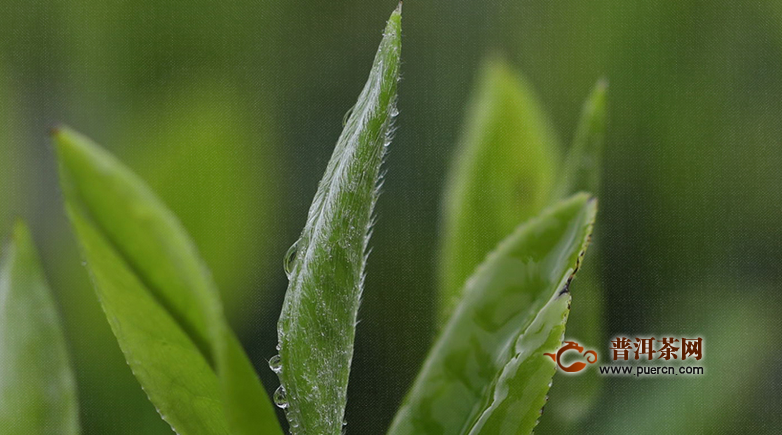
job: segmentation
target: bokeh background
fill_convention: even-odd
[[[589,410],[560,418],[573,420],[559,433],[778,433],[782,427],[781,275],[782,253],[782,1],[630,0],[559,1],[539,0],[409,0],[404,4],[403,79],[400,89],[398,131],[386,164],[388,174],[379,204],[349,394],[347,433],[383,433],[436,334],[434,283],[441,192],[475,79],[485,58],[501,55],[530,80],[564,142],[570,143],[583,99],[600,76],[610,80],[609,108],[597,234],[600,254],[587,260],[604,290],[604,334],[703,335],[706,377],[668,380],[605,379]],[[152,185],[179,216],[196,241],[223,292],[229,315],[270,392],[277,384],[265,361],[275,353],[275,324],[286,286],[281,258],[304,224],[306,212],[341,128],[341,121],[362,88],[384,24],[396,2],[348,0],[287,2],[274,0],[0,0],[0,227],[9,230],[15,215],[30,221],[63,316],[77,375],[84,434],[171,434],[150,405],[126,365],[95,298],[63,212],[48,128],[62,122],[87,134],[119,156]],[[607,338],[592,345],[607,354]],[[573,307],[576,316],[580,301],[576,286]]]

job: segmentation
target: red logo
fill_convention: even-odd
[[[577,343],[572,341],[566,341],[564,344],[556,353],[543,353],[551,358],[558,365],[560,369],[566,372],[573,373],[583,370],[587,365],[587,363],[594,364],[597,360],[597,353],[593,350],[588,350],[584,353],[584,348]],[[563,366],[561,360],[562,355],[570,350],[574,350],[585,357],[587,362],[579,361],[574,362],[568,366]]]

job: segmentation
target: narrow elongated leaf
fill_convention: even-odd
[[[559,200],[580,191],[588,191],[596,194],[599,190],[603,145],[605,130],[607,81],[601,78],[595,86],[592,92],[584,104],[581,116],[572,145],[569,151],[556,188],[553,192],[553,201]]]
[[[547,118],[529,85],[503,62],[494,60],[486,64],[467,117],[466,126],[445,191],[443,231],[439,265],[440,307],[440,321],[445,322],[460,298],[464,282],[491,250],[521,222],[534,215],[548,203],[554,180],[554,170],[559,161],[559,142]]]
[[[180,434],[280,434],[281,430],[272,406],[238,341],[226,324],[218,294],[207,270],[199,258],[195,246],[176,219],[139,178],[110,155],[86,138],[66,129],[54,132],[68,214],[76,231],[100,301],[130,367],[162,417]]]
[[[529,434],[535,426],[556,366],[543,353],[557,349],[560,345],[569,309],[570,296],[568,287],[580,263],[588,243],[596,210],[596,201],[585,194],[579,194],[557,205],[520,227],[492,252],[467,283],[463,299],[439,337],[389,430],[389,435],[428,434],[484,434],[488,435]]]
[[[0,260],[0,432],[7,434],[41,434],[74,435],[79,433],[79,423],[75,381],[70,365],[59,317],[30,235],[25,225],[19,221],[14,228],[12,240]]]
[[[602,146],[605,128],[607,84],[606,80],[599,80],[584,104],[574,139],[565,161],[558,184],[552,195],[553,202],[581,190],[597,193],[601,174]],[[537,435],[577,433],[582,431],[581,422],[588,414],[598,395],[603,378],[599,376],[578,376],[556,375],[550,393],[550,400],[540,424],[535,430]],[[599,241],[590,248],[591,261],[586,263],[570,287],[575,296],[573,313],[568,317],[567,336],[586,346],[596,346],[603,343],[604,329],[604,294],[599,277],[598,263],[594,261],[599,255]]]
[[[376,201],[380,167],[390,138],[391,124],[396,112],[397,85],[401,50],[401,4],[389,19],[367,82],[342,132],[314,199],[303,232],[289,254],[289,261],[286,266],[290,280],[278,326],[282,386],[278,393],[281,405],[285,406],[292,434],[325,435],[339,435],[342,431],[358,306],[361,293],[373,207]]]

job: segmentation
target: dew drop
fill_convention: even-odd
[[[286,253],[284,259],[284,269],[286,274],[289,279],[292,273],[298,249],[298,245],[299,241],[293,243]]]
[[[279,374],[282,370],[282,366],[281,359],[280,355],[274,355],[269,361],[269,366],[271,370],[275,373]]]
[[[285,388],[281,384],[275,391],[273,397],[274,402],[276,406],[282,409],[287,409],[288,405]]]

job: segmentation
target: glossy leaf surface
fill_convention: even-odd
[[[0,432],[5,434],[64,435],[75,435],[79,433],[79,422],[76,386],[67,351],[63,332],[53,298],[39,263],[39,259],[28,229],[19,221],[15,226],[10,244],[6,248],[0,260]]]
[[[278,326],[281,372],[280,402],[285,405],[292,434],[323,435],[338,435],[342,432],[357,315],[362,288],[372,214],[377,195],[381,163],[390,140],[392,122],[395,115],[401,48],[401,4],[389,19],[366,84],[348,118],[317,191],[300,238],[286,257],[286,270],[290,280]]]
[[[75,229],[98,295],[111,327],[132,370],[161,416],[180,434],[281,434],[273,408],[239,342],[227,326],[217,291],[192,242],[175,217],[157,198],[142,181],[113,157],[86,138],[66,128],[54,132],[68,214]]]
[[[492,252],[467,283],[463,299],[439,337],[389,431],[389,435],[426,434],[530,434],[538,419],[556,366],[544,353],[557,349],[561,341],[569,309],[570,296],[568,287],[580,263],[589,240],[596,211],[596,201],[585,194],[580,194],[558,204],[521,226]]]

